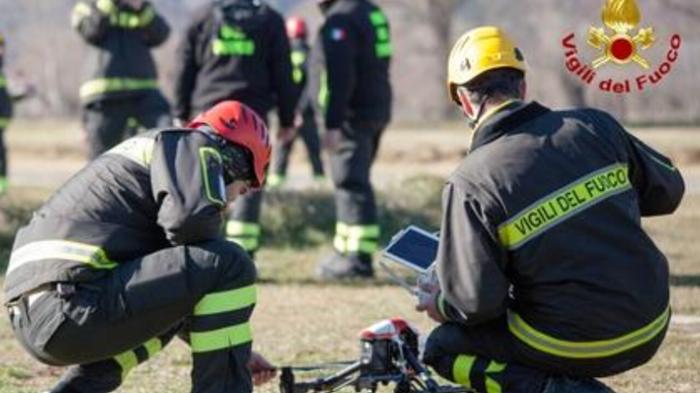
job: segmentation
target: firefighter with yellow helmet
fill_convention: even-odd
[[[448,180],[443,192],[443,219],[434,280],[424,284],[417,308],[441,323],[429,336],[423,360],[446,378],[484,392],[551,392],[565,385],[587,386],[590,391],[608,391],[592,378],[618,374],[647,362],[657,351],[665,335],[670,320],[668,262],[641,226],[641,217],[673,213],[684,194],[683,178],[672,162],[628,133],[611,115],[597,109],[551,110],[536,102],[525,102],[525,63],[522,53],[501,29],[494,27],[479,27],[464,34],[456,43],[449,58],[448,89],[450,98],[460,106],[474,130],[469,153]]]

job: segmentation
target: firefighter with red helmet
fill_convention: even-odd
[[[311,166],[314,181],[324,181],[324,170],[320,152],[321,148],[313,105],[307,88],[308,72],[308,59],[310,51],[310,47],[307,40],[308,32],[307,24],[303,18],[296,16],[288,17],[286,23],[287,35],[290,41],[291,52],[292,78],[300,97],[297,106],[297,133],[303,140]],[[274,151],[270,174],[268,180],[268,186],[273,187],[281,186],[285,182],[289,159],[296,137],[278,145]]]
[[[222,237],[225,207],[247,191],[262,187],[271,150],[268,132],[263,120],[252,110],[239,102],[226,100],[195,118],[187,128],[157,129],[126,140],[98,157],[60,188],[35,214],[31,222],[17,233],[5,279],[4,296],[15,335],[29,353],[43,363],[59,366],[73,365],[51,392],[110,392],[117,388],[132,368],[154,356],[176,333],[190,344],[193,359],[192,392],[251,392],[251,373],[266,370],[264,380],[271,376],[271,367],[259,354],[251,356],[252,332],[248,322],[256,302],[255,267],[245,251]]]

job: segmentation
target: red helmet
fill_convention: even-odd
[[[223,101],[202,113],[192,120],[188,126],[190,128],[195,128],[202,125],[207,125],[212,128],[222,137],[232,143],[245,147],[252,153],[256,184],[252,186],[259,189],[264,183],[266,169],[270,161],[271,151],[270,139],[267,127],[261,118],[249,107],[237,101]]]
[[[287,34],[290,39],[294,39],[305,38],[307,35],[307,27],[306,23],[303,18],[295,16],[287,18],[286,25]]]

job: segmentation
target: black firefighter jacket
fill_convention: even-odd
[[[640,217],[673,213],[680,202],[685,188],[681,175],[669,160],[628,133],[607,113],[592,109],[552,111],[536,103],[524,104],[516,100],[490,116],[477,128],[470,152],[446,183],[443,195],[443,221],[436,267],[443,293],[437,302],[446,316],[469,326],[507,315],[509,330],[522,341],[535,348],[566,357],[606,355],[651,336],[664,328],[669,316],[669,283],[667,260],[642,228]],[[584,348],[571,342],[604,341]]]
[[[170,29],[164,19],[158,14],[150,3],[145,2],[141,10],[135,10],[117,0],[94,0],[89,2],[81,1],[74,6],[72,17],[72,25],[90,46],[85,59],[85,77],[80,89],[81,101],[85,104],[106,99],[133,97],[158,88],[156,67],[150,50],[164,43],[169,35]]]
[[[297,99],[293,82],[289,43],[282,16],[265,3],[251,0],[226,0],[205,7],[198,12],[178,48],[175,78],[175,117],[186,120],[223,100],[238,100],[249,106],[264,118],[273,107],[277,107],[281,125],[285,127],[292,127],[294,118],[294,111]]]
[[[118,264],[168,247],[216,239],[220,237],[226,200],[221,159],[217,142],[205,133],[197,130],[172,129],[152,131],[127,140],[97,158],[62,186],[34,215],[30,223],[18,231],[13,248],[5,281],[5,300],[9,301],[45,283],[54,282],[75,282],[93,280]]]
[[[369,122],[388,123],[391,117],[392,93],[389,74],[389,70],[392,53],[392,46],[388,19],[381,9],[367,0],[337,0],[327,12],[325,22],[319,32],[316,43],[312,48],[310,90],[318,109],[317,113],[325,113],[323,125],[328,129],[339,128],[346,122],[355,123]]]

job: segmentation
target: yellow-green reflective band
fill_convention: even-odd
[[[291,61],[294,66],[299,66],[303,65],[306,59],[306,54],[302,51],[292,51],[291,56]]]
[[[242,30],[237,27],[233,26],[223,25],[220,30],[220,35],[223,39],[228,40],[241,40],[247,38],[246,34]]]
[[[0,128],[4,128],[8,127],[10,122],[10,118],[2,117],[0,117]]]
[[[240,221],[231,220],[227,222],[226,229],[226,234],[231,237],[240,236],[259,236],[261,233],[261,229],[260,224]]]
[[[304,75],[303,70],[302,70],[298,68],[294,68],[292,72],[292,77],[293,81],[295,84],[299,84],[303,81]]]
[[[199,353],[212,351],[229,348],[248,343],[252,341],[252,335],[250,326],[248,322],[241,324],[212,331],[202,332],[190,332],[190,341],[192,352]]]
[[[117,10],[116,6],[113,2],[112,0],[99,0],[96,2],[96,6],[98,10],[105,14],[110,14],[115,11]]]
[[[628,168],[626,164],[615,164],[596,171],[550,194],[531,205],[500,226],[498,231],[501,244],[511,250],[518,248],[530,240],[563,221],[605,199],[632,188],[628,177]]]
[[[336,223],[336,234],[341,236],[345,236],[351,238],[363,239],[372,238],[378,238],[380,234],[380,229],[379,225],[374,224],[370,225],[350,225],[340,222]]]
[[[47,240],[29,243],[12,252],[8,268],[7,273],[29,262],[51,259],[59,259],[84,263],[89,266],[98,269],[111,269],[117,266],[117,263],[110,261],[103,249],[99,247],[71,241],[61,240]]]
[[[334,247],[339,253],[343,254],[347,252],[348,252],[347,245],[347,241],[346,237],[340,235],[336,235],[334,238],[334,242],[333,243]]]
[[[497,374],[503,372],[507,365],[503,363],[499,363],[495,361],[491,361],[485,371],[486,376],[485,379],[486,393],[502,393],[502,388],[499,382],[489,376],[489,374]]]
[[[138,360],[136,354],[132,351],[127,351],[114,357],[114,359],[119,365],[122,370],[121,377],[123,381],[131,370],[138,364]]]
[[[194,315],[200,316],[240,310],[252,306],[257,301],[257,292],[254,284],[243,288],[213,293],[205,296],[196,304],[194,311]]]
[[[150,89],[157,89],[158,85],[156,79],[140,79],[118,78],[105,78],[103,79],[97,79],[89,81],[83,84],[80,89],[80,97],[84,99],[91,96],[104,93],[122,91],[126,91]]]
[[[154,145],[154,139],[143,137],[134,137],[123,142],[106,152],[106,154],[115,154],[120,155],[138,164],[143,167],[148,168],[152,160],[152,156]]]
[[[160,339],[158,338],[154,338],[148,341],[143,345],[146,350],[149,359],[151,358],[162,349],[162,344]]]
[[[225,198],[226,198],[225,193],[226,193],[223,181],[223,177],[219,176],[215,178],[210,177],[209,168],[209,160],[213,159],[219,166],[223,166],[223,160],[219,152],[215,148],[209,147],[201,147],[199,150],[201,174],[203,183],[204,183],[206,196],[209,201],[222,207],[226,205]]]
[[[453,364],[453,370],[452,370],[454,382],[466,387],[471,388],[470,373],[476,358],[475,356],[463,355],[459,355],[455,360]]]
[[[375,44],[375,49],[377,57],[380,58],[390,57],[393,53],[393,49],[391,43],[387,42],[382,42]]]
[[[255,52],[255,42],[251,40],[240,40],[228,41],[217,39],[212,42],[212,51],[214,55],[221,56],[252,56]]]
[[[259,239],[256,237],[232,237],[227,237],[228,240],[237,244],[246,251],[248,252],[257,250],[259,246]]]
[[[0,88],[2,88],[6,87],[7,82],[5,77],[4,76],[0,76]]]
[[[381,10],[376,10],[371,13],[370,12],[370,17],[371,23],[375,26],[385,25],[387,24],[387,20],[385,15],[384,14]]]
[[[375,240],[368,240],[352,238],[348,238],[346,241],[346,252],[353,252],[372,253],[376,251],[378,247],[378,242]]]
[[[146,26],[150,24],[152,22],[156,15],[153,7],[151,6],[150,6],[143,10],[140,16],[141,24],[141,26]]]
[[[655,338],[664,328],[668,322],[670,315],[670,305],[660,316],[646,326],[620,337],[612,339],[586,342],[575,342],[558,339],[550,336],[535,329],[522,319],[516,312],[508,311],[508,320],[509,330],[519,339],[526,344],[542,352],[561,357],[579,359],[601,358],[615,355],[639,346]]]
[[[376,29],[377,39],[378,41],[385,42],[389,41],[390,36],[389,35],[389,31],[388,27],[384,26],[383,27],[379,27]]]
[[[0,194],[4,194],[8,190],[9,186],[9,183],[7,178],[6,177],[0,176]]]
[[[321,72],[320,81],[320,86],[318,95],[317,99],[320,106],[325,112],[327,109],[330,97],[330,92],[328,86],[328,82],[327,73],[325,70]]]

